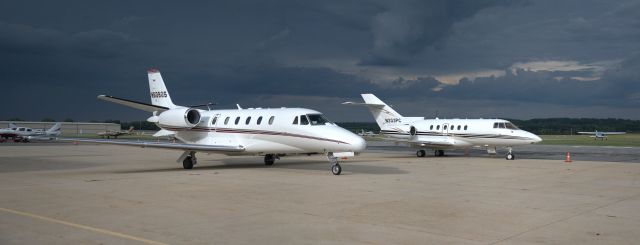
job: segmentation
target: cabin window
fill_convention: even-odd
[[[430,130],[433,130],[433,125],[430,125]]]
[[[466,124],[464,127],[464,130],[467,130],[468,126]]]
[[[226,117],[224,123],[224,125],[227,125],[229,121],[230,117]]]
[[[270,124],[268,125],[272,125],[274,120],[274,116],[271,116],[268,123]]]
[[[247,125],[250,123],[251,119],[250,115],[246,120],[245,123]]]
[[[28,132],[31,132],[33,130],[31,129],[27,129]]]
[[[297,115],[294,119],[293,124],[296,125],[298,124],[298,117]]]
[[[461,126],[459,124],[457,127],[457,130],[460,130],[461,128]]]
[[[257,125],[260,125],[263,117],[261,115],[257,120]]]
[[[440,130],[440,125],[437,125],[436,129],[439,130]]]
[[[25,128],[19,128],[19,131],[25,131]]]
[[[215,125],[217,120],[217,116],[213,118],[211,122],[211,125]]]
[[[447,130],[447,125],[444,125],[443,130]]]
[[[240,117],[237,117],[235,120],[235,125],[237,125],[239,123],[240,119]]]
[[[309,118],[308,119],[311,125],[325,125],[330,122],[321,114],[309,114],[305,116]]]

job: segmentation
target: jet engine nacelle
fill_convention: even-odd
[[[201,118],[200,112],[196,109],[188,108],[181,108],[177,109],[173,109],[162,112],[158,117],[158,124],[175,127],[185,127],[192,128],[196,126],[200,122]]]

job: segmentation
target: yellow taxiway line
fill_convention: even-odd
[[[94,232],[122,238],[140,242],[148,244],[159,245],[168,245],[168,244],[147,239],[121,233],[99,228],[84,225],[56,219],[48,217],[38,215],[26,212],[9,209],[0,207],[0,211],[2,211],[18,215],[46,221],[86,230]]]

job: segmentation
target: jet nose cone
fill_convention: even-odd
[[[362,137],[355,135],[349,142],[352,147],[352,150],[355,152],[361,152],[365,150],[366,146],[366,142]]]
[[[542,140],[539,136],[532,134],[533,141],[531,142],[533,143],[537,143],[542,141]]]

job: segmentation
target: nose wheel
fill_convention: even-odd
[[[418,150],[416,153],[417,157],[424,157],[426,155],[426,151],[424,150]]]
[[[331,171],[333,175],[340,175],[342,170],[342,169],[338,161],[338,158],[332,155],[334,154],[330,152],[330,153],[327,154],[327,158],[332,165],[331,166]]]
[[[509,150],[505,157],[506,160],[515,160],[515,156],[512,152],[512,148],[509,148]]]
[[[336,163],[331,166],[331,170],[332,174],[336,175],[340,175],[342,170],[342,169],[339,163]]]

